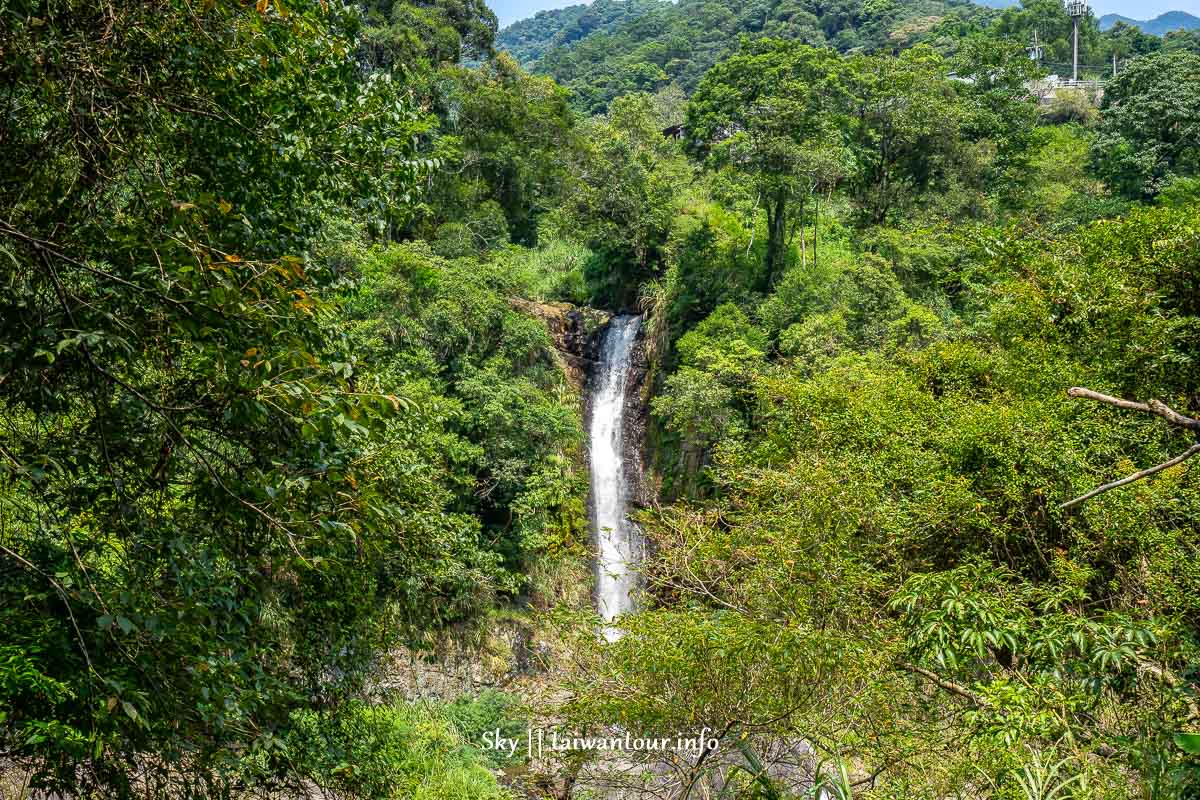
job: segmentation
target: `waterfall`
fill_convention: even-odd
[[[641,556],[642,544],[641,533],[628,518],[629,487],[625,466],[624,414],[632,355],[641,320],[638,316],[625,315],[613,318],[605,333],[601,358],[594,376],[591,401],[590,448],[591,508],[597,547],[596,578],[596,600],[599,613],[607,622],[634,608],[631,593],[637,586],[636,566]],[[611,641],[617,634],[613,628],[606,628],[606,635]]]

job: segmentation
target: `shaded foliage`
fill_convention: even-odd
[[[1200,116],[1200,56],[1187,53],[1166,53],[1135,59],[1107,87],[1102,105],[1103,119],[1093,148],[1095,169],[1115,191],[1131,198],[1154,197],[1175,177],[1195,177],[1200,171],[1200,147],[1196,133],[1197,120]]]
[[[1132,770],[1147,797],[1188,797],[1196,764],[1174,741],[1194,710],[1197,649],[1196,472],[1181,468],[1072,512],[1057,504],[1136,464],[1155,464],[1185,445],[1186,436],[1149,420],[1076,404],[1064,391],[1079,382],[1195,408],[1197,320],[1191,267],[1200,247],[1190,210],[1140,212],[1056,238],[1004,230],[952,243],[971,291],[956,298],[951,325],[909,297],[919,283],[900,281],[887,263],[864,256],[835,262],[814,275],[793,267],[775,295],[753,310],[772,325],[765,330],[734,305],[724,305],[677,340],[681,366],[667,377],[653,407],[662,424],[705,457],[669,465],[668,481],[708,463],[700,502],[680,502],[641,516],[656,553],[648,565],[649,608],[624,623],[625,638],[582,661],[586,686],[572,708],[580,720],[612,719],[647,730],[727,730],[728,740],[802,738],[828,757],[846,759],[874,777],[870,796],[931,796],[964,790],[984,771],[999,797],[1026,778],[1029,751],[1052,753],[1092,797],[1127,797],[1132,789],[1117,763]],[[768,338],[784,324],[775,354]]]

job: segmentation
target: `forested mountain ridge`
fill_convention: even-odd
[[[1200,791],[1200,277],[1200,57],[1191,38],[1084,26],[1084,53],[1121,59],[1102,99],[1067,89],[1039,103],[1028,90],[1069,48],[1070,21],[1056,0],[896,29],[904,3],[768,3],[754,36],[752,9],[719,3],[686,6],[728,35],[724,42],[663,6],[624,20],[542,57],[570,73],[570,87],[495,50],[496,17],[480,0],[378,0],[363,7],[320,0],[100,5],[84,0],[7,10],[0,41],[0,553],[0,793],[98,800],[240,800],[320,794],[347,800],[490,800],[707,796],[746,799],[1193,800]],[[584,398],[554,332],[570,319],[578,368],[615,312],[641,314],[635,405],[650,495],[633,513],[647,540],[634,611],[604,625],[588,599],[595,528],[589,522]],[[541,733],[711,739],[714,751],[530,752]],[[1035,29],[1048,52],[1041,68],[1024,49]]]
[[[510,26],[497,37],[497,45],[521,57],[525,65],[575,91],[577,104],[588,111],[602,109],[609,99],[631,91],[655,91],[669,84],[689,93],[708,68],[736,49],[739,36],[784,38],[833,47],[843,52],[859,49],[876,50],[903,46],[937,37],[940,26],[952,28],[990,17],[994,12],[966,0],[909,0],[881,3],[774,0],[752,4],[737,0],[695,0],[622,3],[617,0],[602,0],[596,4],[540,14]],[[588,22],[594,18],[600,23],[593,28],[581,28],[577,20]]]
[[[613,98],[632,91],[665,92],[667,107],[675,93],[691,94],[706,70],[737,49],[740,38],[784,38],[848,53],[896,52],[923,43],[949,57],[955,56],[962,42],[973,36],[999,36],[1028,47],[1036,32],[1048,71],[1067,74],[1072,60],[1071,23],[1061,2],[1038,0],[997,11],[965,0],[889,0],[880,3],[855,0],[767,0],[758,4],[731,0],[683,0],[676,2],[641,0],[628,4],[613,0],[600,0],[594,4],[541,13],[499,32],[497,46],[512,53],[527,68],[550,77],[573,93],[573,105],[588,113],[602,112]],[[1162,48],[1200,50],[1188,32],[1175,33],[1165,41],[1122,23],[1101,30],[1093,15],[1083,21],[1081,53],[1085,77],[1099,77],[1111,71],[1111,62]]]
[[[496,46],[510,53],[527,69],[553,48],[567,48],[593,34],[609,32],[623,23],[637,19],[645,14],[662,7],[662,0],[596,0],[595,2],[540,12],[529,18],[517,21],[501,30],[496,37]]]
[[[1187,31],[1200,28],[1200,18],[1188,13],[1180,11],[1171,11],[1149,20],[1137,20],[1116,14],[1103,15],[1099,20],[1100,30],[1107,30],[1113,27],[1118,23],[1122,23],[1136,27],[1148,34],[1162,36],[1175,31]]]

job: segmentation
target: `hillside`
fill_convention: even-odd
[[[1006,41],[1009,48],[1024,48],[1036,34],[1043,47],[1043,69],[1069,71],[1072,51],[1072,23],[1061,4],[1045,3],[1026,7],[1000,0],[984,3],[961,0],[897,0],[886,2],[863,0],[767,0],[756,6],[733,0],[599,0],[593,4],[548,11],[508,27],[496,37],[497,48],[510,52],[527,70],[549,77],[570,91],[572,106],[587,114],[603,113],[614,98],[634,92],[663,93],[658,104],[663,125],[678,123],[679,99],[692,93],[707,70],[736,51],[742,39],[779,38],[832,49],[844,54],[896,53],[919,44],[929,45],[944,57],[953,57],[967,38],[982,36]],[[1200,20],[1182,12],[1172,12],[1145,23],[1121,17],[1087,18],[1082,32],[1080,54],[1086,77],[1101,77],[1115,58],[1125,60],[1161,49],[1195,50],[1190,33],[1169,32],[1200,25]]]
[[[1090,15],[1080,33],[1085,67],[1120,58],[1100,92],[1029,90],[1070,51],[1075,26],[1059,0],[1000,10],[943,0],[613,0],[541,17],[510,33],[542,75],[495,51],[496,15],[483,0],[285,0],[125,3],[7,3],[0,43],[0,315],[0,800],[1200,800],[1200,136],[1200,31],[1155,37],[1123,24],[1104,34]],[[1036,30],[1046,58],[1036,64],[1024,49]]]
[[[534,16],[520,20],[506,27],[497,34],[496,43],[498,47],[512,54],[525,66],[533,64],[552,48],[561,47],[568,48],[590,35],[610,32],[625,22],[632,22],[654,9],[674,5],[667,0],[596,0],[593,2],[537,12]],[[1019,6],[1019,0],[975,0],[976,5],[994,9],[1002,9]],[[812,13],[822,17],[821,7],[833,7],[833,3],[810,3]],[[902,19],[909,15],[901,14]]]
[[[921,41],[934,40],[993,19],[997,12],[965,0],[900,0],[894,3],[835,3],[822,0],[769,0],[763,5],[749,5],[728,0],[683,0],[635,0],[631,3],[599,0],[595,4],[545,12],[508,27],[497,36],[497,46],[512,53],[525,67],[549,76],[573,91],[577,107],[592,113],[603,110],[613,98],[634,91],[655,91],[672,84],[689,94],[709,67],[736,50],[740,36],[775,37],[835,48],[841,52],[894,50]]]
[[[513,55],[522,64],[527,66],[539,60],[550,48],[569,47],[590,35],[609,32],[623,23],[635,20],[648,12],[664,5],[665,0],[597,0],[592,3],[539,12],[534,16],[514,23],[500,32],[496,39],[497,46]]]
[[[1111,29],[1119,22],[1135,27],[1148,34],[1160,37],[1175,31],[1184,31],[1200,29],[1200,18],[1183,11],[1171,11],[1147,21],[1136,20],[1117,14],[1109,14],[1100,18],[1099,23],[1101,31],[1107,31]]]

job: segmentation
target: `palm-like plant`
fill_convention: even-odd
[[[1072,787],[1076,784],[1082,789],[1085,784],[1084,774],[1066,775],[1064,769],[1070,759],[1065,759],[1052,763],[1044,759],[1041,753],[1031,750],[1032,759],[1015,778],[1027,800],[1059,800],[1078,795]]]

